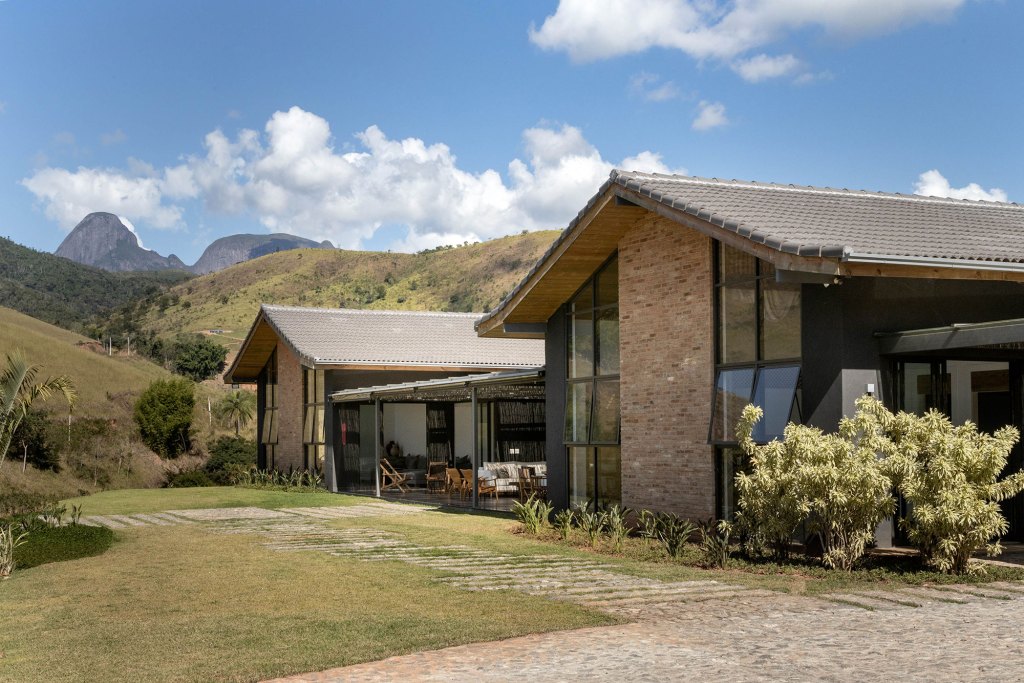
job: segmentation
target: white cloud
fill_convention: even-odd
[[[698,113],[692,123],[692,130],[704,131],[723,126],[729,123],[726,113],[725,107],[722,103],[718,102],[701,101],[698,106]]]
[[[949,19],[967,0],[735,0],[727,2],[716,0],[561,0],[555,12],[546,18],[539,28],[531,25],[529,35],[532,42],[544,49],[565,51],[574,61],[583,62],[642,52],[652,48],[678,49],[695,59],[733,60],[751,51],[777,43],[800,31],[815,28],[831,36],[847,40],[889,33],[909,25]]]
[[[2,114],[6,113],[7,103],[6,101],[0,100],[0,114]]]
[[[135,236],[137,243],[139,247],[145,249],[144,245],[139,234],[134,225],[130,220],[122,216],[118,216],[118,218],[124,227],[125,227]]]
[[[76,137],[71,132],[65,131],[57,132],[53,137],[53,143],[57,145],[72,147],[76,146]]]
[[[801,68],[802,64],[799,59],[790,54],[775,56],[770,56],[766,54],[759,54],[751,58],[740,60],[732,64],[733,70],[741,76],[744,80],[754,83],[785,76],[792,74]]]
[[[1003,202],[1008,202],[1008,197],[1004,190],[997,188],[986,190],[976,183],[970,183],[963,187],[959,188],[952,187],[949,181],[936,168],[920,174],[914,190],[915,194],[926,196],[943,197],[958,199],[979,200]]]
[[[677,98],[680,94],[678,87],[671,81],[664,80],[658,75],[645,72],[641,72],[633,76],[630,80],[630,89],[634,94],[652,102],[662,102]]]
[[[106,146],[119,144],[127,140],[127,135],[119,128],[111,132],[101,134],[100,138],[102,144]]]
[[[288,232],[350,248],[363,246],[383,226],[404,226],[407,235],[393,246],[397,249],[416,249],[441,244],[480,240],[521,231],[564,226],[615,168],[573,125],[542,125],[523,131],[523,157],[511,160],[504,174],[491,168],[475,174],[460,168],[452,151],[442,143],[429,144],[419,138],[392,139],[374,125],[354,135],[354,144],[337,147],[327,120],[298,107],[272,114],[262,133],[244,128],[232,139],[217,129],[204,136],[204,153],[185,157],[178,165],[161,169],[137,160],[129,160],[127,171],[81,168],[76,171],[46,168],[21,181],[41,202],[47,215],[69,228],[90,211],[106,210],[159,228],[180,225],[183,208],[174,202],[198,202],[211,213],[253,216],[269,230]],[[617,164],[631,170],[685,173],[685,169],[670,169],[658,154],[645,150]]]
[[[128,177],[119,171],[81,167],[72,172],[65,169],[45,167],[21,182],[43,203],[46,216],[58,223],[64,230],[71,230],[86,214],[97,211],[106,211],[144,221],[156,228],[175,228],[181,224],[182,211],[179,207],[163,205],[159,181],[149,178]]]

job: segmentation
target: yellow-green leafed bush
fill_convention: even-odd
[[[754,425],[763,416],[760,408],[747,406],[737,427],[738,441],[750,460],[749,472],[736,475],[739,500],[738,520],[755,545],[768,546],[779,556],[784,556],[795,531],[802,522],[806,522],[808,532],[820,539],[823,553],[822,560],[826,566],[850,570],[863,555],[877,525],[893,512],[895,504],[885,456],[892,448],[875,410],[865,410],[867,398],[860,400],[855,418],[842,420],[837,433],[827,434],[816,428],[791,424],[786,427],[783,439],[758,446],[751,437]]]
[[[878,404],[871,407],[885,423],[886,432],[894,446],[889,466],[893,480],[910,507],[910,516],[903,521],[910,540],[920,549],[927,563],[941,571],[961,574],[970,571],[969,558],[984,547],[990,556],[999,554],[1002,549],[997,539],[1009,529],[998,504],[1024,490],[1024,472],[1017,472],[1000,480],[999,476],[1006,465],[1009,453],[1019,438],[1019,432],[1013,427],[1005,427],[990,435],[979,432],[976,425],[970,422],[955,427],[943,413],[933,410],[922,416],[900,413],[893,415]]]

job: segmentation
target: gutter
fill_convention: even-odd
[[[1016,262],[968,260],[962,259],[932,257],[900,256],[866,253],[851,253],[846,254],[839,260],[844,263],[879,265],[898,265],[968,270],[980,270],[1002,272],[1024,273],[1024,263]]]

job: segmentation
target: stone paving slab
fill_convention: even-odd
[[[617,683],[624,681],[879,681],[1020,681],[1024,675],[1024,601],[983,601],[962,605],[930,603],[916,610],[874,611],[837,606],[823,609],[820,601],[775,595],[747,601],[738,611],[735,604],[718,603],[709,608],[691,607],[684,618],[528,636],[504,641],[461,646],[391,658],[383,661],[278,679],[290,683],[334,682],[361,683],[384,681],[441,681],[485,683],[525,680],[535,683],[582,681]]]

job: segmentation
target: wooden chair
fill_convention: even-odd
[[[534,476],[534,471],[527,467],[519,467],[519,500],[524,501],[531,496],[537,493],[537,488]]]
[[[462,476],[459,470],[455,468],[446,468],[446,490],[449,494],[458,492],[462,498],[462,490],[464,486]]]
[[[496,478],[478,477],[478,495],[482,496],[490,494],[496,500],[498,496],[498,492]]]
[[[458,469],[459,472],[462,478],[463,484],[460,493],[461,497],[470,497],[472,494],[472,485],[473,479],[472,470],[468,469]]]
[[[384,491],[392,488],[396,488],[403,492],[407,492],[406,482],[408,478],[408,475],[398,472],[390,463],[387,459],[382,458],[380,462],[381,476],[381,490]]]
[[[448,479],[446,471],[446,463],[442,461],[433,461],[428,463],[426,481],[428,491],[433,492],[444,492],[448,486]]]

